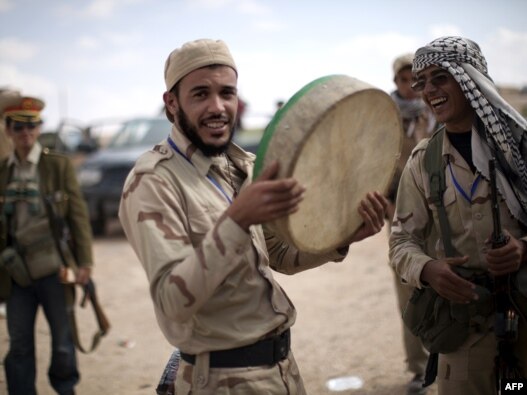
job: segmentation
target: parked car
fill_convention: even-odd
[[[95,151],[98,147],[97,142],[90,133],[89,127],[73,120],[65,119],[61,121],[56,129],[43,131],[39,137],[40,143],[45,147],[68,154],[72,154],[76,152],[82,152],[89,153]]]
[[[87,155],[97,150],[98,146],[97,141],[90,135],[89,128],[83,125],[78,122],[66,119],[61,121],[56,129],[49,130],[45,130],[39,135],[38,140],[42,146],[69,156],[76,167],[82,163]]]
[[[160,117],[138,118],[124,122],[121,130],[117,132],[107,146],[88,157],[80,167],[78,171],[79,182],[88,206],[92,228],[94,235],[104,235],[108,220],[117,218],[118,208],[125,179],[140,155],[167,137],[170,132],[172,126],[165,116]],[[235,142],[239,143],[246,150],[256,153],[260,137],[259,133],[248,135],[241,131],[240,136],[235,135]]]

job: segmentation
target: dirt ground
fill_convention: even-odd
[[[298,311],[297,321],[292,330],[292,346],[309,394],[392,395],[405,394],[405,385],[412,375],[405,370],[401,336],[401,324],[396,305],[393,278],[387,263],[387,237],[385,229],[373,237],[352,246],[344,263],[332,263],[291,277],[276,273],[276,277],[295,304]],[[161,373],[172,351],[172,346],[165,340],[156,324],[145,275],[141,266],[116,222],[109,236],[95,240],[94,248],[96,266],[94,276],[99,298],[112,324],[111,330],[94,353],[78,355],[82,378],[77,390],[77,395],[153,395]],[[47,381],[50,336],[43,315],[39,314],[37,325],[38,389],[40,395],[54,395]],[[77,317],[83,343],[88,345],[95,330],[94,316],[91,310],[78,308]],[[327,380],[342,376],[356,376],[363,380],[362,388],[337,392],[331,391],[326,386]],[[5,321],[0,319],[0,355],[5,355],[8,344]],[[0,394],[7,394],[3,366],[0,373]],[[433,385],[427,393],[435,395],[437,390]]]

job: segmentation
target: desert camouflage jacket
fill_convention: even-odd
[[[318,266],[329,261],[338,261],[345,258],[336,252],[318,256],[301,253],[269,234],[265,234],[261,226],[251,226],[248,234],[224,213],[230,203],[224,194],[207,176],[211,176],[213,161],[198,150],[174,127],[170,136],[178,151],[165,140],[140,158],[126,180],[121,201],[119,215],[124,231],[146,272],[159,325],[169,342],[187,353],[198,354],[204,352],[238,347],[252,343],[272,333],[284,331],[295,322],[296,312],[292,303],[273,277],[270,267],[280,272],[290,274]],[[254,157],[232,143],[226,151],[238,174],[235,179],[242,189],[250,183]],[[228,197],[233,195],[227,179],[218,180]]]
[[[429,139],[425,139],[417,145],[403,171],[399,185],[396,211],[390,238],[390,262],[402,278],[412,286],[421,287],[420,275],[425,264],[432,259],[438,259],[445,256],[441,239],[436,206],[430,200],[429,176],[424,168],[424,155]],[[446,188],[443,199],[452,234],[452,245],[459,254],[469,256],[469,260],[463,267],[483,270],[487,267],[485,255],[489,245],[485,243],[491,234],[493,225],[491,205],[490,187],[488,181],[474,173],[446,136],[443,140],[442,156],[450,162],[451,169],[447,166],[445,170]],[[527,240],[527,233],[521,229],[518,221],[512,217],[505,203],[500,200],[501,226],[517,238]],[[453,182],[453,176],[468,197],[475,184],[470,204]]]

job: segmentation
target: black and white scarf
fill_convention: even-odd
[[[401,96],[397,90],[390,93],[390,95],[397,105],[401,113],[403,119],[413,120],[418,117],[422,112],[426,110],[426,105],[421,98],[406,99]]]
[[[488,73],[486,61],[477,43],[462,37],[451,36],[439,38],[417,50],[414,58],[412,72],[417,73],[432,65],[437,66],[450,72],[458,83],[484,127],[485,131],[480,134],[473,134],[473,158],[474,164],[484,177],[489,178],[488,161],[492,156],[496,156],[497,162],[497,179],[498,187],[512,215],[527,226],[527,169],[526,165],[527,151],[527,121],[501,97]]]

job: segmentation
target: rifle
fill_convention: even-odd
[[[497,392],[501,394],[502,382],[521,379],[522,375],[518,365],[517,359],[514,355],[514,344],[518,336],[518,313],[510,299],[511,279],[510,274],[494,277],[494,296],[496,305],[495,322],[495,332],[498,344],[498,353],[495,359]],[[491,204],[493,223],[493,229],[491,237],[492,248],[499,248],[507,244],[509,239],[504,233],[501,224],[497,188],[495,162],[495,158],[489,159],[489,178],[491,190]]]
[[[94,281],[90,278],[87,283],[83,285],[83,295],[79,306],[84,308],[88,300],[91,302],[98,325],[98,329],[92,337],[91,347],[87,349],[82,346],[78,332],[74,310],[75,304],[75,282],[64,281],[67,308],[70,325],[74,342],[78,350],[86,354],[95,350],[99,343],[101,338],[109,332],[110,324],[98,301]],[[54,241],[65,270],[77,266],[75,260],[68,243],[69,237],[69,230],[65,223],[64,218],[57,213],[51,196],[46,196],[43,198]]]
[[[167,363],[163,372],[156,390],[156,395],[175,395],[175,383],[177,372],[178,371],[181,357],[179,349],[176,348],[171,355]]]

